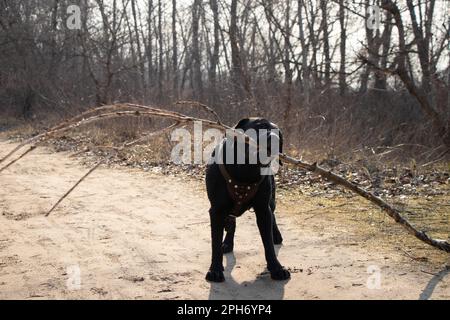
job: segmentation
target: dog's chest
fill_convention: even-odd
[[[258,190],[261,180],[257,182],[251,183],[245,183],[239,182],[233,179],[229,174],[223,164],[219,164],[220,171],[225,180],[227,188],[229,195],[233,202],[233,207],[231,211],[230,215],[237,217],[241,216],[248,208],[249,204],[256,194]]]

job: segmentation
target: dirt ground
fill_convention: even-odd
[[[277,215],[285,243],[277,248],[280,261],[291,270],[292,278],[284,282],[273,281],[265,270],[264,254],[253,213],[249,212],[238,220],[235,252],[224,257],[226,282],[218,284],[207,283],[204,279],[210,260],[210,236],[207,198],[201,183],[180,177],[163,176],[155,173],[123,168],[112,169],[101,167],[90,176],[47,218],[44,214],[88,169],[66,153],[55,153],[45,148],[39,148],[0,174],[0,299],[450,299],[450,283],[449,256],[418,242],[387,219],[367,218],[373,213],[374,217],[380,212],[369,205],[354,198],[335,200],[310,198],[300,193],[294,196],[281,193]],[[5,140],[0,140],[0,156],[6,154],[15,145]],[[368,228],[357,228],[368,223]]]

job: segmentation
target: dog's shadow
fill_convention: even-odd
[[[450,266],[445,266],[444,269],[439,272],[433,276],[427,284],[426,286],[421,293],[419,297],[419,300],[427,300],[431,298],[433,293],[435,289],[438,285],[445,277],[447,275],[450,273]]]
[[[268,299],[279,300],[284,298],[284,287],[289,280],[283,281],[275,281],[270,278],[270,274],[267,271],[259,275],[255,280],[239,283],[234,280],[231,273],[236,264],[236,259],[234,253],[224,254],[226,264],[224,273],[225,277],[225,282],[219,283],[210,283],[210,287],[209,300],[247,299],[251,300],[256,299]],[[278,245],[276,248],[277,254],[279,250]]]

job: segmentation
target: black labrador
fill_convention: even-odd
[[[263,163],[258,154],[256,162],[249,161],[251,149],[248,144],[245,144],[245,159],[244,163],[237,162],[238,153],[236,139],[225,138],[215,150],[206,170],[206,184],[208,197],[211,205],[209,212],[210,216],[212,243],[212,260],[210,268],[206,276],[206,280],[214,282],[224,282],[223,254],[233,252],[236,223],[235,218],[241,215],[248,209],[253,208],[255,212],[258,226],[264,247],[267,266],[273,280],[285,280],[290,278],[290,273],[280,264],[275,253],[274,244],[281,244],[283,240],[277,225],[274,213],[275,209],[275,180],[273,175],[261,175],[261,169],[267,166],[267,159]],[[265,119],[257,118],[248,118],[240,121],[234,128],[246,131],[253,128],[257,133],[257,143],[259,148],[261,138],[267,139],[267,147],[271,145],[271,139],[278,139],[279,150],[274,153],[267,152],[270,159],[282,152],[282,134],[277,126]],[[227,151],[233,150],[234,154],[231,163],[227,157]],[[223,241],[224,230],[228,231]],[[217,160],[222,159],[222,164]]]

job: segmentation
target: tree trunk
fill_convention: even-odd
[[[159,56],[158,77],[158,98],[161,103],[163,99],[163,92],[164,62],[164,58],[163,53],[164,55],[163,46],[163,40],[162,19],[162,0],[158,0],[158,34],[159,46],[158,44],[159,50]]]
[[[125,15],[125,19],[128,30],[130,42],[131,60],[132,60],[133,70],[133,71],[137,74],[141,73],[139,71],[137,58],[135,49],[134,36],[132,31],[131,28],[129,20],[128,15]],[[132,90],[133,90],[132,94],[134,96],[138,94],[138,92],[142,90],[142,83],[140,83],[140,77],[133,77],[132,82],[133,86]]]
[[[193,80],[194,94],[194,98],[200,101],[204,100],[203,99],[203,88],[201,68],[201,61],[199,39],[200,35],[199,33],[199,29],[200,13],[202,2],[201,0],[194,0],[192,8],[192,58]]]
[[[392,29],[392,15],[390,12],[386,12],[386,14],[383,33],[381,37],[381,42],[382,48],[380,60],[380,68],[385,69],[387,68],[389,50],[390,50],[391,39]],[[377,72],[375,78],[375,82],[374,86],[376,89],[385,90],[387,89],[387,78],[385,72]]]
[[[303,24],[303,18],[302,11],[304,4],[304,0],[298,0],[298,14],[299,32],[302,54],[302,84],[305,100],[306,105],[308,105],[310,97],[309,68],[307,59],[308,57],[308,50],[305,39]]]
[[[284,83],[285,87],[285,120],[287,121],[291,113],[292,105],[291,97],[292,95],[292,72],[290,64],[290,53],[292,49],[291,47],[290,36],[291,31],[290,24],[290,18],[291,0],[286,0],[285,20],[284,33],[284,59],[283,63],[285,75]]]
[[[318,36],[317,38],[314,30],[316,18],[316,12],[314,12],[314,8],[313,1],[311,0],[308,6],[310,9],[309,15],[310,17],[309,22],[307,18],[306,20],[308,21],[309,37],[309,43],[308,48],[311,48],[312,52],[311,53],[311,58],[309,62],[310,84],[310,88],[315,88],[318,81],[317,55],[318,47]],[[308,14],[305,6],[305,18]]]
[[[172,42],[173,50],[172,57],[173,87],[173,95],[175,99],[178,99],[178,84],[179,80],[178,73],[178,48],[177,35],[176,22],[177,8],[177,4],[176,0],[172,0]]]
[[[141,94],[142,98],[142,102],[146,100],[146,95],[147,87],[145,79],[145,67],[142,53],[140,37],[139,35],[138,22],[137,13],[135,0],[131,0],[131,5],[134,23],[134,31],[136,40],[137,50],[137,56],[139,69],[139,73],[141,82],[140,87],[142,91]]]
[[[328,22],[328,16],[327,1],[325,0],[320,0],[320,4],[322,15],[322,19],[323,41],[323,49],[325,66],[324,75],[324,82],[325,88],[328,88],[330,84],[331,79],[330,78],[331,63],[330,54],[329,37]]]
[[[276,74],[276,67],[275,46],[274,48],[275,42],[275,37],[272,24],[271,19],[268,19],[268,25],[269,23],[268,30],[269,47],[268,66],[268,80],[269,84],[274,85],[276,84],[275,81],[277,77]],[[273,9],[273,5],[272,1],[268,1],[266,5],[268,9],[268,10],[272,11]]]
[[[235,91],[238,98],[241,102],[246,99],[251,97],[251,93],[250,84],[245,73],[243,68],[240,49],[238,44],[238,40],[237,17],[237,0],[231,0],[231,8],[230,31],[229,30],[231,50],[232,70],[233,82],[235,87]]]
[[[57,44],[57,28],[58,22],[57,20],[58,16],[57,16],[59,5],[59,1],[61,0],[54,0],[51,15],[51,30],[50,35],[51,33],[50,52],[50,60],[48,66],[48,77],[50,82],[52,82],[56,79],[54,79],[56,71],[56,64],[57,56],[56,58]]]
[[[220,35],[219,12],[217,0],[210,0],[211,9],[213,13],[214,35],[214,46],[213,53],[211,57],[210,67],[209,72],[209,77],[211,92],[210,94],[211,98],[210,100],[214,106],[217,98],[217,67],[219,58],[220,42]]]
[[[431,83],[430,64],[430,60],[429,56],[431,25],[433,16],[434,6],[435,0],[430,0],[430,5],[428,8],[429,14],[425,22],[425,30],[429,33],[425,35],[423,34],[421,25],[417,20],[414,8],[414,4],[411,0],[407,0],[407,4],[411,19],[414,34],[416,42],[417,51],[422,72],[422,88],[428,99],[431,92]]]
[[[422,88],[417,87],[408,74],[406,67],[406,62],[408,54],[405,41],[405,31],[400,11],[397,5],[391,0],[384,0],[382,6],[386,10],[392,13],[398,32],[399,53],[396,59],[397,63],[397,68],[395,72],[400,78],[409,92],[417,99],[425,115],[429,117],[437,131],[443,142],[450,149],[450,120],[446,119],[441,119],[440,115],[431,105],[426,92],[424,92]]]
[[[154,76],[153,55],[153,32],[152,27],[153,19],[152,19],[154,7],[153,6],[153,0],[148,0],[148,6],[147,33],[148,31],[147,38],[148,36],[147,45],[147,49],[148,71],[148,78],[149,88],[153,87],[154,83]]]
[[[346,26],[345,13],[344,0],[339,0],[339,20],[341,33],[340,36],[340,57],[339,80],[339,92],[341,96],[345,95],[346,91]]]

